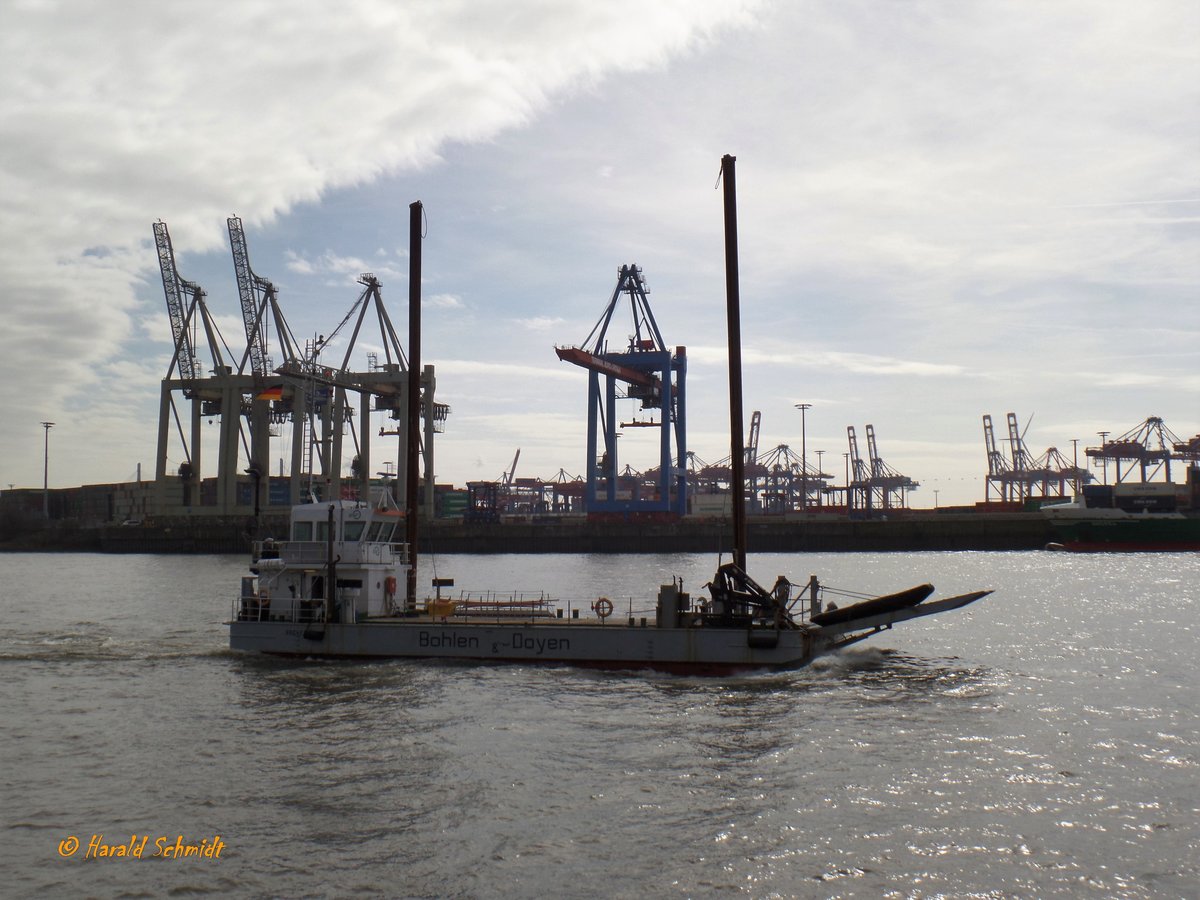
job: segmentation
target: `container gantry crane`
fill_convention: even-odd
[[[247,345],[237,372],[224,361],[230,355],[205,305],[201,288],[179,277],[167,227],[160,221],[153,228],[176,349],[163,389],[158,452],[159,508],[203,506],[208,513],[240,514],[271,500],[268,444],[271,423],[293,421],[292,464],[287,502],[300,503],[307,478],[309,491],[317,489],[313,475],[314,461],[320,460],[323,496],[342,496],[341,454],[344,426],[354,415],[347,394],[358,393],[361,434],[356,433],[358,496],[367,497],[371,480],[369,413],[379,409],[398,419],[410,407],[408,364],[381,297],[379,281],[369,274],[362,276],[363,294],[330,338],[358,315],[342,364],[338,370],[321,364],[320,353],[329,339],[312,340],[301,352],[284,318],[274,285],[251,270],[242,221],[236,216],[227,219]],[[441,431],[451,409],[433,400],[434,366],[425,366],[420,375],[419,412],[423,420],[421,450],[425,463],[424,507],[427,515],[433,516],[432,461],[433,432]],[[200,416],[222,419],[216,495],[192,496],[200,478]],[[367,372],[350,371],[349,360],[368,310],[376,311],[386,363],[377,366],[378,352]],[[186,461],[180,467],[185,485],[183,503],[169,496],[165,474],[171,421],[175,420],[184,441]],[[196,359],[196,322],[202,323],[213,359],[212,376],[201,375]],[[193,401],[191,441],[183,433],[171,394],[180,389]],[[254,490],[247,492],[239,468],[239,436],[249,461]],[[283,358],[280,366],[273,368],[268,340],[271,324]],[[408,449],[406,418],[398,431],[402,459]],[[243,415],[250,419],[249,442],[241,426]]]
[[[676,347],[674,353],[666,347],[651,310],[641,269],[635,265],[624,265],[619,270],[617,284],[602,315],[581,346],[555,348],[559,359],[581,366],[589,372],[587,456],[587,507],[589,516],[681,516],[686,512],[687,488],[685,390],[686,348]],[[617,452],[617,383],[624,385],[624,397],[639,401],[643,410],[658,409],[661,433],[657,484],[649,496],[628,496],[618,489],[620,466]],[[609,351],[607,333],[623,298],[627,298],[633,328],[624,351]]]
[[[881,507],[885,510],[893,508],[904,508],[907,504],[906,493],[920,487],[919,483],[895,470],[884,461],[878,451],[873,425],[867,423],[866,432],[870,457],[871,474],[870,483],[872,492],[877,498]]]
[[[204,300],[206,294],[198,284],[182,278],[178,270],[168,227],[161,220],[153,224],[155,244],[174,341],[174,351],[167,375],[161,384],[159,426],[156,460],[156,484],[160,509],[166,504],[170,484],[167,473],[171,426],[175,424],[184,457],[178,468],[181,490],[180,505],[189,506],[199,503],[198,489],[201,477],[202,453],[202,419],[219,417],[220,429],[218,456],[218,496],[231,502],[236,492],[236,468],[241,404],[232,369],[225,361],[224,342]],[[203,374],[197,361],[195,336],[202,326],[212,368],[210,376]],[[189,429],[184,431],[174,397],[177,391],[191,403]],[[227,475],[227,468],[234,469],[234,475]]]
[[[788,444],[781,444],[757,457],[754,475],[747,468],[747,480],[755,497],[761,496],[761,509],[768,513],[783,513],[814,508],[814,504],[802,502],[805,491],[820,497],[827,487],[828,475],[811,467],[805,468],[803,457],[790,450]]]
[[[1091,473],[1068,460],[1057,448],[1052,446],[1047,449],[1044,454],[1032,462],[1030,487],[1037,485],[1040,489],[1034,496],[1040,499],[1065,498],[1069,485],[1074,493],[1093,479]]]
[[[860,510],[869,514],[878,509],[882,511],[906,506],[906,492],[917,489],[919,483],[893,469],[883,460],[878,451],[873,424],[866,424],[868,451],[867,461],[860,457],[854,426],[847,426],[850,463],[852,477],[847,492],[849,511]]]
[[[1092,479],[1090,473],[1068,461],[1056,447],[1051,447],[1041,456],[1035,459],[1027,449],[1025,439],[1032,417],[1023,430],[1015,413],[1009,412],[1006,417],[1010,453],[1006,456],[998,447],[991,416],[985,414],[982,418],[988,469],[985,485],[985,502],[991,502],[994,487],[1001,502],[1022,504],[1029,501],[1065,497],[1068,483],[1073,486],[1085,484]]]
[[[274,325],[285,367],[294,364],[299,357],[297,345],[278,302],[276,288],[271,281],[256,274],[251,268],[245,232],[240,217],[233,216],[226,219],[246,338],[246,348],[238,368],[239,374],[254,376],[243,398],[243,411],[249,424],[250,439],[248,451],[256,507],[265,506],[269,499],[269,478],[271,421],[292,421],[294,447],[302,441],[309,427],[303,412],[306,404],[296,403],[297,395],[303,395],[303,385],[274,373],[269,344],[270,325]],[[289,494],[292,502],[298,502],[300,487],[298,478]]]
[[[1015,413],[1009,412],[1007,416],[1007,440],[1010,448],[1008,456],[999,449],[991,416],[985,414],[982,418],[988,466],[988,474],[985,483],[985,502],[992,502],[991,492],[994,486],[1000,501],[1008,503],[1022,503],[1033,495],[1033,484],[1043,479],[1037,470],[1037,463],[1024,446],[1024,436]],[[1025,432],[1030,427],[1027,421]]]
[[[364,289],[335,329],[313,343],[303,365],[304,373],[311,383],[323,386],[321,397],[328,397],[322,416],[323,436],[320,440],[322,470],[330,472],[335,490],[340,481],[343,423],[352,417],[347,392],[358,392],[360,403],[360,426],[355,442],[362,473],[370,472],[371,436],[368,424],[372,409],[386,413],[397,422],[397,428],[389,433],[398,437],[398,456],[406,459],[409,443],[407,438],[410,365],[382,296],[382,284],[373,273],[363,273],[358,280]],[[434,492],[430,473],[434,472],[434,435],[443,431],[451,410],[449,405],[434,401],[436,383],[434,366],[428,365],[418,374],[420,434],[416,442],[425,474],[423,495],[417,499],[417,506],[424,509],[428,518],[434,515]],[[351,358],[372,312],[385,359],[364,372],[351,371]],[[330,346],[339,333],[353,321],[353,325],[341,362],[336,369],[324,365],[320,360],[321,351]],[[359,485],[360,492],[366,492],[366,480]],[[397,483],[397,492],[403,493],[403,483]],[[403,504],[407,499],[402,495],[396,498]]]
[[[1018,419],[1015,413],[1009,412],[1007,416],[1008,437],[1015,486],[1019,496],[1013,499],[1024,501],[1032,496],[1032,485],[1038,479],[1034,472],[1035,462],[1032,456],[1027,450],[1024,443],[1024,436],[1032,421],[1032,415],[1024,430],[1020,429]]]
[[[988,473],[985,483],[985,502],[991,502],[991,490],[995,487],[1001,501],[1010,503],[1013,499],[1012,465],[998,448],[991,416],[985,413],[982,418],[988,467]]]
[[[1116,480],[1118,484],[1132,480],[1131,476],[1136,475],[1139,482],[1150,482],[1161,474],[1164,482],[1171,482],[1171,459],[1189,460],[1194,458],[1198,441],[1185,442],[1171,431],[1160,417],[1152,416],[1125,433],[1106,442],[1100,448],[1086,448],[1085,453],[1088,457],[1099,460],[1113,460],[1116,466]]]
[[[872,497],[870,487],[870,473],[865,462],[860,457],[855,429],[852,425],[847,427],[850,473],[850,482],[847,486],[847,501],[848,513],[857,510],[869,511],[872,506]]]

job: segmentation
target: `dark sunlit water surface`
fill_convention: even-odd
[[[384,662],[367,664],[287,663],[239,657],[227,651],[226,617],[246,561],[238,557],[0,555],[0,692],[1,883],[3,896],[158,896],[637,897],[743,895],[754,897],[1200,897],[1200,678],[1196,664],[1200,555],[956,554],[752,555],[751,568],[760,581],[818,573],[830,585],[882,593],[931,580],[943,595],[994,587],[996,594],[967,610],[905,625],[802,671],[711,680],[553,669]],[[539,589],[580,602],[603,595],[636,605],[676,574],[698,591],[716,562],[701,556],[463,556],[439,558],[436,573],[466,588]],[[222,840],[219,858],[152,858],[156,841],[194,843]],[[143,857],[83,858],[94,835],[109,846],[150,835]],[[427,586],[434,569],[423,562],[419,583]]]

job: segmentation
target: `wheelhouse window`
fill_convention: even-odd
[[[397,525],[394,521],[382,520],[376,520],[371,525],[366,538],[367,542],[380,543],[390,543]]]
[[[349,521],[344,523],[343,530],[343,540],[347,542],[357,542],[361,540],[366,524],[364,521]]]
[[[311,541],[313,531],[312,526],[312,522],[298,521],[293,523],[293,530],[292,539],[296,541]]]

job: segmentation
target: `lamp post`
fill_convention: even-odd
[[[843,453],[845,468],[845,504],[848,515],[851,505],[850,470],[849,462],[850,460],[850,452]]]
[[[816,450],[815,452],[818,457],[818,470],[817,475],[819,480],[823,473],[823,458],[824,450]],[[818,498],[818,507],[822,506],[823,481],[819,481]]]
[[[1107,484],[1107,459],[1106,455],[1103,455],[1104,450],[1104,446],[1107,442],[1107,438],[1110,432],[1106,431],[1101,431],[1097,434],[1101,437],[1102,445],[1101,447],[1102,457],[1103,484]]]
[[[939,508],[938,499],[939,489],[934,489],[933,491],[935,499],[935,509]]]
[[[45,434],[44,447],[44,472],[43,495],[43,510],[44,518],[49,519],[48,480],[48,436],[50,428],[54,426],[54,422],[44,421],[40,423],[44,429]]]
[[[795,408],[800,409],[802,416],[802,510],[807,510],[807,475],[806,448],[806,411],[813,405],[808,403],[795,404]]]
[[[1073,496],[1078,495],[1079,491],[1078,462],[1078,454],[1077,452],[1079,439],[1071,439],[1073,446],[1073,461],[1072,486]]]

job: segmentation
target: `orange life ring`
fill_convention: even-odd
[[[387,576],[385,579],[385,593],[389,596],[395,596],[397,589],[397,579],[393,576]]]
[[[600,597],[592,605],[592,609],[601,620],[605,619],[612,614],[614,608],[612,603],[607,597]]]

